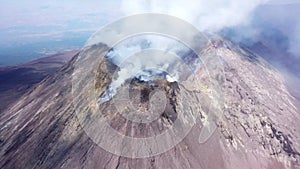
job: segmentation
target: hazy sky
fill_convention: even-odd
[[[289,51],[293,53],[297,56],[300,55],[300,51],[298,47],[300,43],[300,22],[298,18],[300,14],[299,8],[300,0],[200,0],[49,0],[45,1],[37,0],[26,0],[22,1],[16,0],[0,0],[0,52],[5,51],[13,50],[15,46],[20,46],[50,40],[54,42],[58,41],[67,40],[72,41],[71,35],[83,40],[106,24],[127,15],[146,12],[155,12],[164,13],[176,16],[186,20],[197,26],[200,30],[218,31],[224,28],[245,25],[254,29],[246,33],[251,37],[253,32],[257,33],[257,29],[253,25],[258,25],[255,21],[264,22],[277,28],[283,32],[283,34],[289,38]],[[0,55],[0,66],[1,60],[5,60],[5,55]]]
[[[189,19],[189,15],[202,14],[214,16],[212,15],[217,11],[209,11],[210,15],[206,13],[205,9],[221,9],[225,15],[231,13],[242,14],[250,12],[254,8],[261,4],[265,3],[268,0],[245,0],[241,1],[231,0],[213,0],[209,1],[199,0],[184,0],[186,1],[178,0],[173,1],[167,0],[163,1],[153,0],[88,0],[48,0],[50,1],[32,0],[21,1],[17,0],[0,0],[1,5],[0,8],[0,29],[18,26],[31,25],[39,26],[44,25],[55,25],[64,24],[66,21],[75,19],[87,22],[108,21],[112,21],[120,17],[131,13],[146,12],[155,12],[155,11],[173,14],[173,15]],[[299,3],[299,0],[271,0],[266,3],[273,4],[282,4]],[[233,19],[240,17],[238,14]],[[234,8],[237,11],[229,11]]]
[[[20,1],[18,0],[1,0],[0,13],[0,28],[6,28],[16,26],[31,25],[33,24],[37,26],[42,25],[53,25],[62,24],[66,21],[75,19],[90,22],[94,22],[97,20],[109,20],[115,18],[119,13],[119,6],[120,2],[117,0],[110,1],[88,0],[51,0],[47,1],[33,0]]]

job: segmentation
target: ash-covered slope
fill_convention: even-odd
[[[0,112],[4,111],[6,108],[16,100],[17,100],[24,94],[31,89],[35,85],[42,81],[46,76],[54,74],[58,70],[64,65],[70,61],[78,51],[71,51],[62,54],[58,54],[47,57],[30,62],[22,65],[16,66],[4,67],[0,67]]]
[[[90,109],[96,106],[88,100],[86,92],[82,94],[81,104],[77,105],[73,103],[72,84],[72,75],[77,57],[57,73],[43,81],[27,96],[19,100],[2,114],[0,118],[0,168],[155,168],[193,168],[197,169],[250,168],[266,168],[275,169],[299,167],[300,154],[299,137],[300,139],[299,124],[300,118],[299,111],[293,104],[293,98],[286,89],[284,78],[277,72],[271,68],[258,57],[224,40],[211,40],[200,53],[207,55],[219,55],[224,66],[224,78],[219,79],[223,82],[224,100],[222,107],[221,116],[213,121],[217,128],[205,142],[199,142],[199,134],[204,130],[209,107],[211,103],[209,97],[210,89],[207,85],[187,84],[179,84],[162,80],[153,81],[153,85],[138,80],[129,82],[133,94],[128,97],[141,109],[148,109],[149,98],[154,88],[166,93],[166,97],[162,102],[166,103],[166,108],[163,114],[159,115],[159,120],[149,124],[137,125],[119,116],[127,110],[122,106],[122,102],[116,107],[111,104],[115,97],[101,104],[100,108],[114,129],[127,135],[138,137],[156,134],[173,124],[174,120],[183,113],[200,114],[196,124],[182,141],[174,147],[164,153],[155,156],[138,159],[118,156],[106,151],[97,145],[86,133],[81,124],[87,119],[98,119],[97,114],[89,114]],[[91,77],[80,77],[85,82],[83,86],[89,85],[95,87],[97,96],[103,96],[109,85],[113,80],[113,73],[119,68],[103,56],[99,68],[94,74],[97,78],[96,82],[90,81]],[[103,55],[103,51],[108,49],[105,45],[96,45],[81,52],[86,54]],[[204,70],[200,69],[194,74],[205,83]],[[73,107],[79,108],[83,113],[78,115]],[[115,139],[105,141],[113,143]],[[121,87],[117,92],[123,92]],[[156,144],[165,144],[163,141]]]

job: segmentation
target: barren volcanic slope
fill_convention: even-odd
[[[71,51],[63,54],[58,54],[44,58],[40,59],[18,66],[4,67],[0,67],[0,82],[1,80],[0,89],[0,113],[10,104],[21,97],[25,93],[31,89],[34,85],[42,81],[46,76],[51,75],[60,68],[68,62],[78,51]]]
[[[121,107],[117,108],[111,105],[117,98],[104,102],[100,107],[113,128],[125,134],[137,137],[152,135],[161,132],[173,124],[174,120],[183,113],[200,114],[196,124],[182,141],[173,148],[164,153],[151,157],[137,159],[117,156],[105,151],[92,141],[84,131],[80,122],[90,118],[97,119],[97,114],[89,114],[88,112],[93,106],[87,98],[83,99],[80,105],[73,105],[72,84],[72,75],[77,57],[72,60],[58,72],[42,81],[36,88],[1,114],[0,121],[0,168],[8,169],[17,168],[137,168],[172,168],[219,169],[230,168],[243,169],[258,168],[281,169],[285,167],[290,168],[299,168],[300,156],[299,110],[293,105],[293,98],[287,91],[283,77],[258,57],[237,47],[224,39],[211,40],[201,52],[204,55],[218,55],[224,65],[224,74],[222,90],[224,90],[224,102],[221,116],[210,123],[216,123],[217,129],[205,142],[199,143],[199,134],[204,128],[208,112],[210,88],[204,85],[190,84],[181,84],[160,79],[147,83],[137,79],[128,82],[132,94],[128,95],[140,109],[148,109],[148,102],[154,88],[166,93],[166,108],[157,121],[147,124],[137,125],[119,116],[127,111]],[[89,77],[81,77],[85,79],[85,85],[94,85],[99,96],[103,96],[108,85],[113,81],[112,73],[119,69],[105,57],[102,58],[99,68],[95,74],[97,81],[89,81]],[[100,54],[108,48],[101,44],[85,50],[81,53],[90,54]],[[207,79],[202,74],[204,70],[200,69],[195,74],[200,79]],[[85,111],[77,117],[74,106]],[[113,144],[114,140],[106,140]],[[123,92],[121,88],[116,92]],[[161,142],[157,144],[165,144]]]

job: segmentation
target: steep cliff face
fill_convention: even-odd
[[[190,78],[197,77],[200,83],[189,83],[189,78],[183,83],[179,83],[159,78],[149,82],[138,79],[134,79],[121,86],[111,98],[99,103],[96,98],[103,98],[114,78],[114,73],[120,69],[104,57],[103,51],[108,49],[105,45],[94,46],[81,52],[86,55],[93,53],[102,58],[98,68],[95,72],[96,81],[90,80],[94,77],[74,77],[82,80],[81,86],[83,93],[77,93],[81,97],[74,98],[73,84],[75,63],[81,55],[76,56],[58,72],[42,81],[33,91],[2,113],[0,120],[0,168],[179,168],[212,168],[250,168],[299,168],[300,156],[299,111],[293,104],[293,98],[286,88],[284,78],[258,57],[224,40],[218,39],[209,42],[200,54],[219,56],[223,65],[222,75],[218,74],[210,74],[215,78],[221,80],[222,102],[220,109],[221,113],[211,121],[209,127],[216,126],[215,130],[206,139],[201,141],[201,133],[207,129],[208,115],[217,111],[210,108],[214,100],[213,96],[214,88],[207,84],[208,77],[204,69],[200,68]],[[173,125],[175,120],[184,115],[182,125],[194,120],[196,125],[192,125],[186,136],[173,147],[160,154],[143,158],[135,158],[138,154],[122,154],[122,151],[114,154],[105,150],[99,145],[104,139],[114,145],[115,139],[105,138],[105,133],[101,132],[90,133],[86,131],[86,126],[95,127],[90,124],[103,125],[96,122],[101,118],[92,111],[95,107],[99,109],[112,128],[119,132],[132,137],[147,137],[161,133]],[[132,101],[132,105],[135,109],[150,110],[150,114],[140,115],[145,119],[154,117],[158,120],[147,123],[130,122],[130,117],[137,117],[126,108],[128,99]],[[95,100],[88,100],[89,87],[93,87],[95,91]],[[127,99],[123,99],[122,90],[128,87],[130,92]],[[156,145],[164,145],[173,140],[169,136],[164,142],[159,141]],[[159,103],[163,103],[164,107],[161,114],[156,112],[161,108]],[[155,154],[155,152],[148,152],[148,155]],[[140,146],[142,152],[147,150]],[[90,62],[82,65],[90,66]],[[78,114],[77,109],[83,110]],[[125,157],[116,154],[120,153]],[[148,105],[158,105],[152,107]]]

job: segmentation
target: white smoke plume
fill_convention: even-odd
[[[295,57],[300,55],[299,48],[300,39],[299,22],[295,21],[298,15],[287,10],[294,6],[291,5],[286,8],[278,7],[283,10],[277,10],[274,6],[282,3],[287,4],[295,3],[291,0],[287,1],[281,0],[205,0],[121,0],[121,11],[127,16],[144,13],[157,13],[166,14],[180,18],[192,24],[200,30],[200,31],[212,33],[218,33],[225,28],[237,27],[236,33],[238,34],[237,37],[246,37],[246,39],[250,39],[254,42],[262,40],[259,39],[262,29],[266,32],[271,32],[271,26],[272,26],[282,31],[288,38],[288,52],[292,53]],[[140,49],[140,47],[132,45],[121,47],[112,54],[118,56],[118,53],[124,55],[135,51],[135,49]],[[115,57],[115,62],[120,62],[127,56],[121,57]],[[158,46],[163,48],[161,49],[166,49],[169,44],[163,44]],[[257,19],[269,21],[268,22],[258,23]],[[281,62],[280,58],[276,56],[275,60]],[[275,44],[275,47],[280,46],[281,41],[279,44]],[[256,14],[259,12],[263,14],[260,15]],[[266,6],[271,6],[270,8],[266,8]],[[271,40],[274,38],[272,34]],[[126,79],[122,79],[123,82]]]
[[[143,81],[150,81],[156,78],[164,78],[170,82],[178,81],[180,75],[182,71],[190,67],[185,66],[184,60],[182,56],[178,56],[178,53],[187,53],[191,50],[178,41],[163,36],[153,35],[140,35],[125,40],[116,45],[107,55],[108,59],[120,68],[120,71],[116,72],[118,77],[114,79],[110,85],[108,90],[103,97],[99,98],[100,104],[109,100],[116,94],[117,90],[126,80],[131,79],[135,77]]]
[[[121,6],[122,11],[127,15],[149,12],[167,14],[183,19],[191,23],[195,26],[201,31],[207,31],[212,32],[217,31],[225,27],[236,26],[236,25],[245,24],[249,21],[249,16],[252,11],[259,5],[266,3],[269,0],[203,0],[123,0]]]

